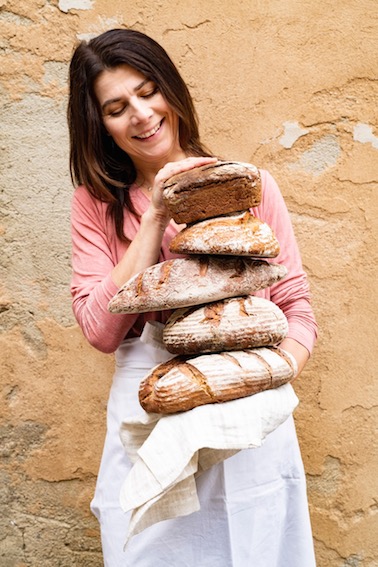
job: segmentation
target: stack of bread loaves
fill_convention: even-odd
[[[109,310],[114,313],[139,313],[158,310],[174,309],[163,330],[163,341],[168,351],[178,356],[153,368],[142,381],[139,392],[140,403],[146,411],[167,414],[188,410],[200,405],[227,401],[279,386],[291,380],[295,372],[295,364],[289,355],[277,346],[287,334],[288,326],[285,315],[273,302],[251,295],[257,291],[270,286],[286,276],[286,267],[264,260],[278,256],[279,245],[270,227],[250,213],[250,209],[261,202],[261,185],[259,170],[251,164],[220,161],[175,175],[164,184],[163,198],[175,222],[188,225],[171,240],[170,251],[188,256],[159,263],[146,269],[125,283],[109,303]]]

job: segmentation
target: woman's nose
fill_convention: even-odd
[[[147,121],[151,118],[153,113],[151,108],[149,107],[148,102],[140,98],[136,98],[136,100],[130,101],[131,119],[133,124],[138,124],[136,123]]]

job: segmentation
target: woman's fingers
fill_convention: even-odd
[[[161,185],[171,177],[185,171],[211,163],[215,163],[218,159],[214,157],[189,157],[182,160],[175,162],[169,162],[160,170],[156,176],[155,180],[155,184],[159,184]]]
[[[156,209],[163,209],[167,214],[167,210],[163,201],[162,195],[164,182],[173,176],[188,170],[208,164],[218,162],[217,158],[209,157],[189,157],[176,162],[169,162],[159,170],[155,178],[152,191],[151,202]]]

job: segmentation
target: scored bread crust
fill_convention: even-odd
[[[248,396],[269,389],[276,388],[294,378],[295,370],[293,362],[287,354],[278,347],[260,348],[200,355],[196,357],[177,357],[152,369],[141,382],[139,390],[139,402],[146,412],[167,414],[190,410],[195,407],[212,403],[219,403]]]
[[[271,258],[278,256],[281,248],[270,226],[247,211],[239,212],[199,221],[185,228],[176,235],[172,240],[169,247],[171,252],[185,254],[211,254],[264,257]]]
[[[217,163],[204,165],[175,175],[163,183],[163,199],[174,221],[180,224],[196,222],[200,220],[251,208],[260,204],[261,200],[261,180],[260,173],[256,166],[242,162],[228,161],[218,161]]]
[[[220,256],[191,256],[187,258],[177,258],[156,264],[144,270],[132,278],[122,286],[108,304],[109,311],[113,313],[139,313],[164,310],[203,304],[225,298],[252,294],[256,291],[270,286],[285,277],[287,273],[287,268],[281,265],[246,257]]]
[[[163,331],[163,341],[168,351],[175,354],[193,354],[233,350],[274,345],[280,343],[288,333],[288,323],[286,317],[279,307],[269,300],[253,296],[246,296],[222,300],[205,305],[180,309],[175,310],[168,319]]]

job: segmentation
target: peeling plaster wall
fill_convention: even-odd
[[[377,402],[375,355],[377,351],[377,229],[378,133],[377,124],[378,12],[376,0],[254,0],[198,2],[155,0],[113,1],[97,0],[0,0],[1,186],[1,227],[2,247],[0,309],[1,324],[0,473],[0,564],[5,567],[102,565],[98,528],[88,509],[98,468],[105,427],[106,401],[114,359],[87,346],[72,317],[69,297],[70,261],[69,209],[72,190],[68,173],[68,148],[65,112],[67,97],[67,68],[75,39],[89,37],[112,27],[126,26],[147,32],[165,46],[187,80],[199,111],[203,140],[221,156],[253,162],[274,174],[286,198],[311,284],[314,307],[320,327],[320,336],[314,355],[295,387],[301,401],[295,415],[307,476],[318,567],[378,567]]]

